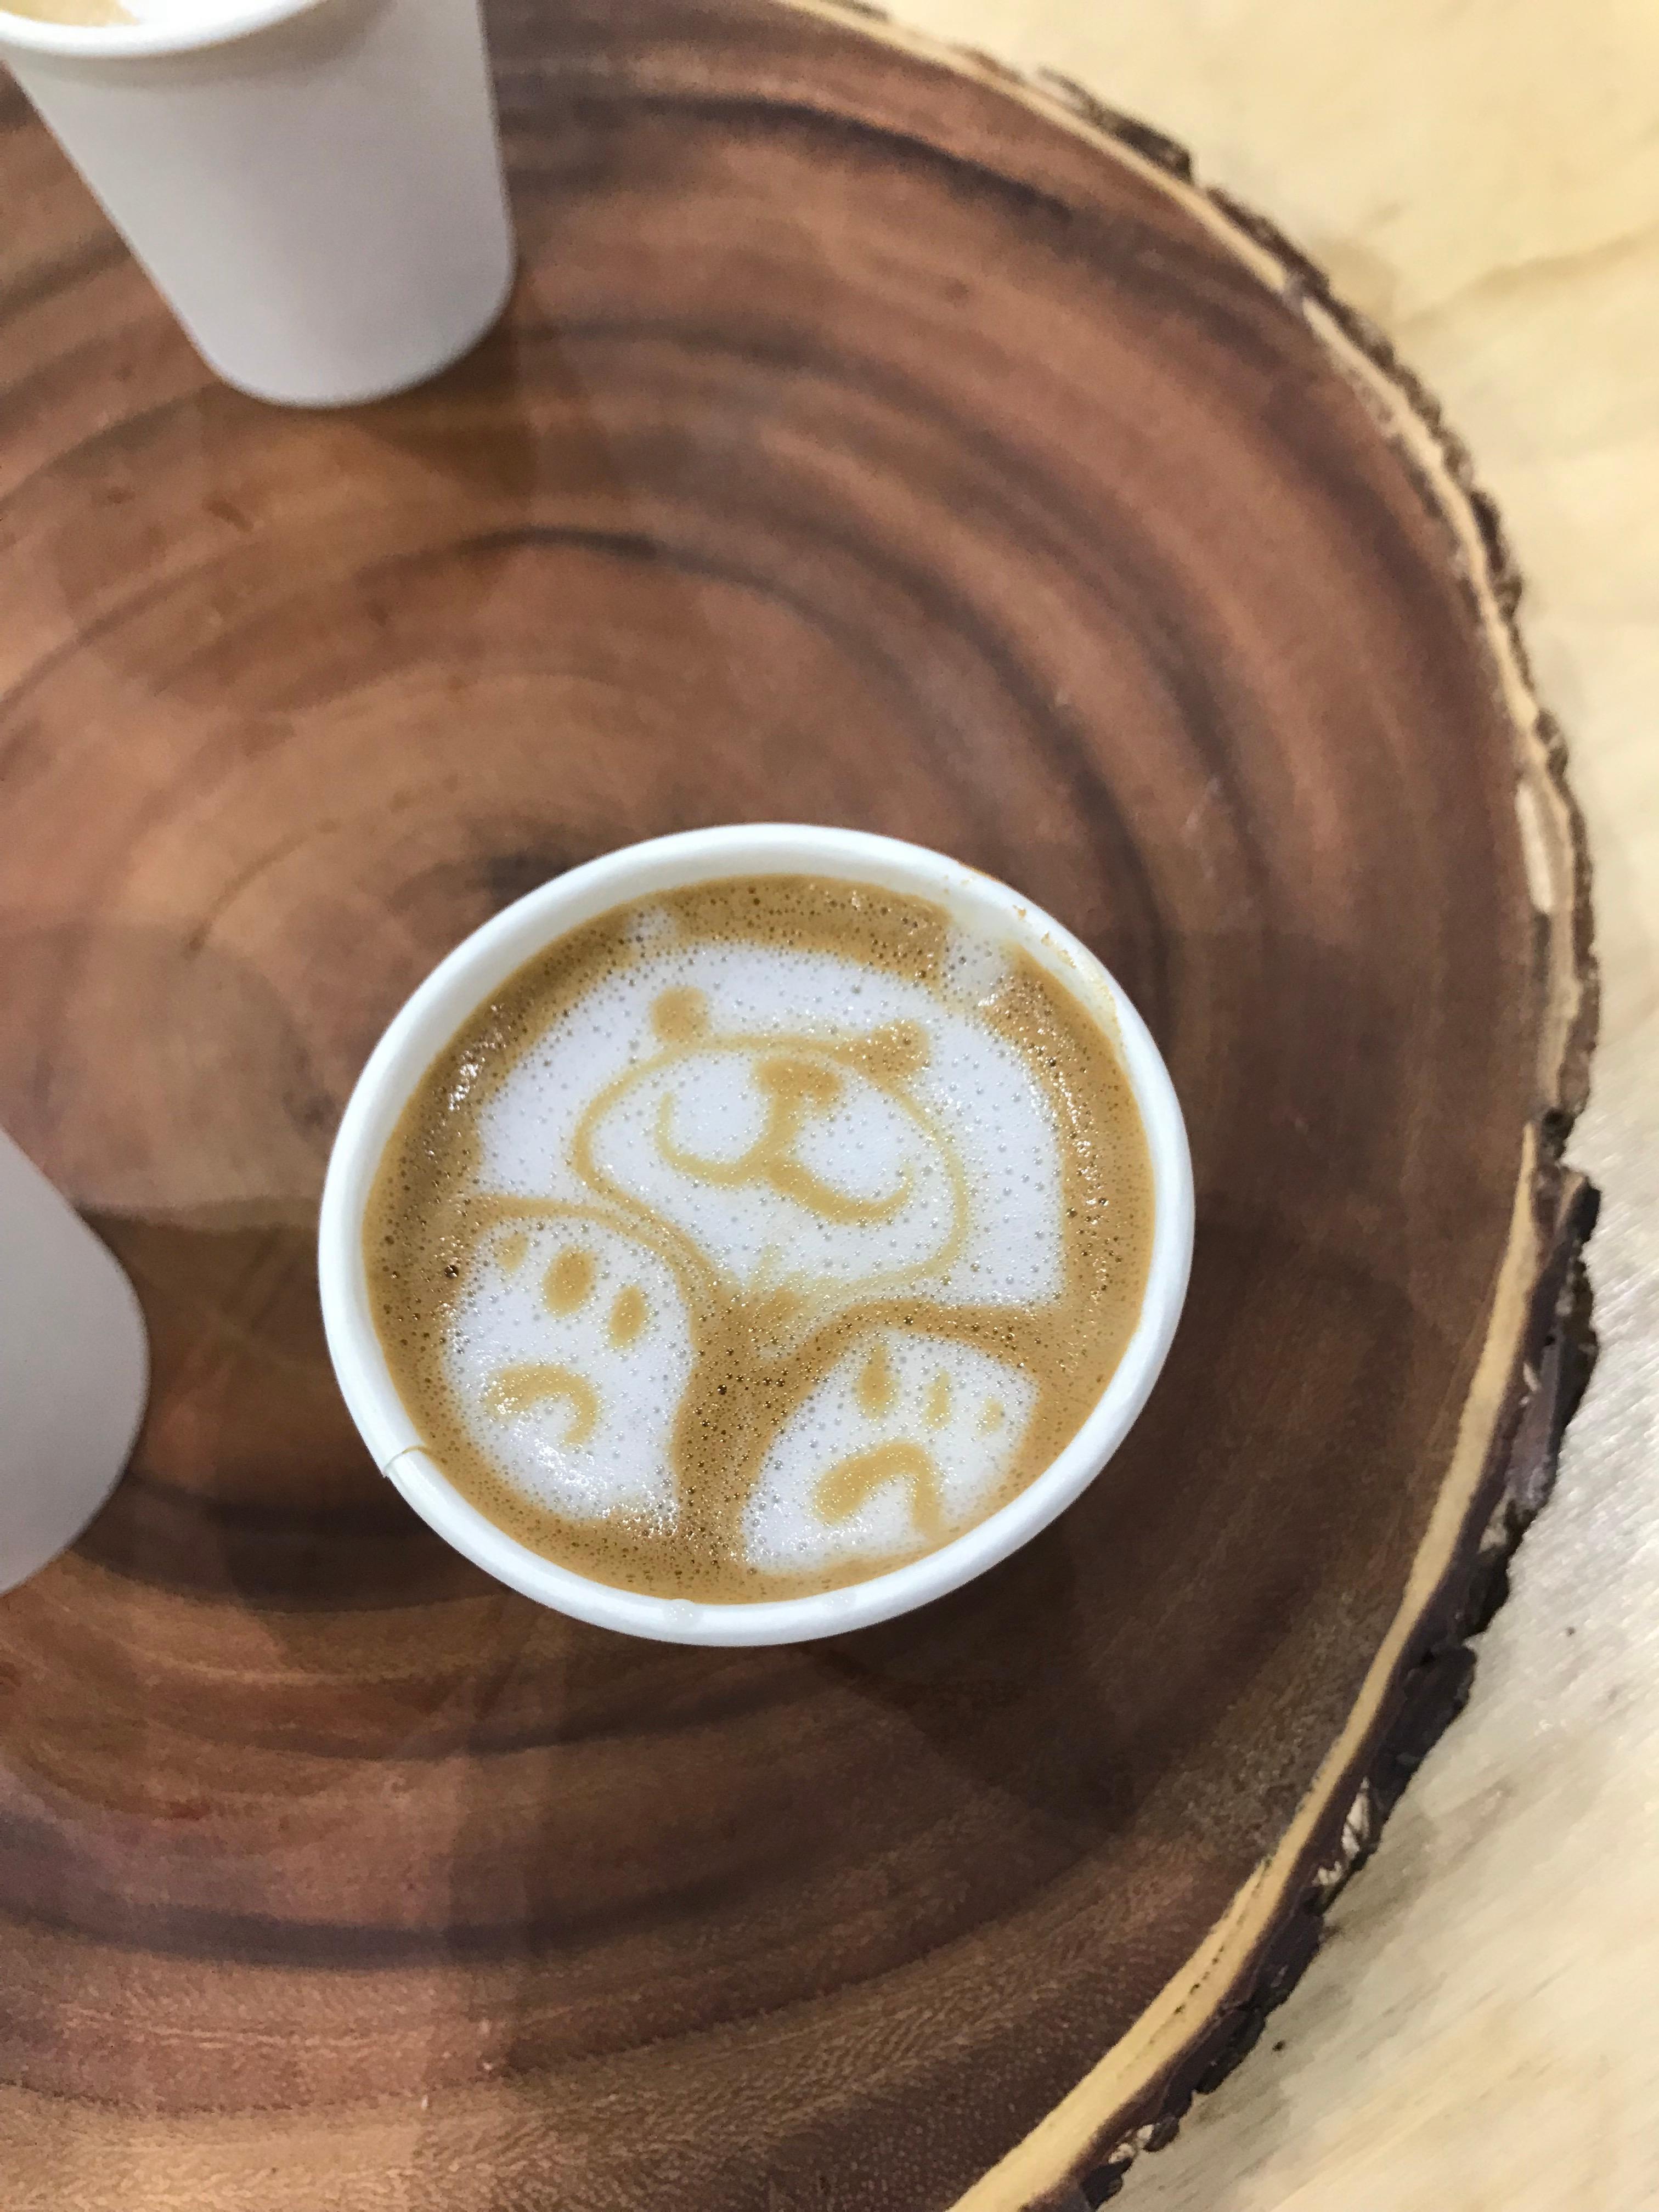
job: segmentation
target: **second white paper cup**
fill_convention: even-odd
[[[588,1622],[658,1640],[720,1646],[787,1644],[861,1627],[909,1611],[975,1577],[1024,1545],[1080,1495],[1121,1442],[1149,1395],[1173,1339],[1187,1285],[1194,1232],[1193,1178],[1182,1117],[1166,1067],[1143,1021],[1107,970],[1072,933],[1007,886],[926,848],[853,831],[791,824],[705,829],[627,848],[574,869],[511,905],[450,953],[403,1006],[373,1052],[344,1112],[325,1180],[319,1231],[320,1296],[331,1354],[347,1404],[377,1464],[438,1533],[498,1579],[538,1601]],[[704,1603],[648,1595],[601,1583],[556,1565],[515,1540],[459,1494],[432,1459],[392,1381],[374,1325],[363,1249],[364,1214],[380,1159],[406,1103],[435,1057],[471,1013],[531,957],[568,932],[624,903],[690,884],[744,875],[825,876],[933,900],[966,928],[1014,941],[1069,988],[1115,1040],[1147,1134],[1156,1212],[1147,1282],[1139,1319],[1105,1391],[1072,1442],[1018,1496],[960,1536],[902,1567],[822,1595],[773,1601]]]
[[[229,383],[266,400],[322,407],[376,398],[423,380],[465,353],[499,316],[511,285],[514,257],[478,0],[176,0],[146,20],[97,27],[36,21],[6,13],[0,0],[0,53],[211,367]]]
[[[59,1193],[4,1133],[0,1132],[0,1593],[21,1583],[74,1540],[101,1507],[123,1471],[142,1416],[148,1388],[148,1346],[137,1298],[118,1262]]]

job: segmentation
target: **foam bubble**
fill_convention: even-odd
[[[743,1518],[748,1556],[756,1565],[778,1575],[802,1576],[863,1559],[875,1563],[935,1546],[971,1525],[994,1500],[1019,1452],[1038,1395],[1034,1382],[1012,1363],[950,1338],[887,1328],[859,1337],[793,1415],[768,1453]]]
[[[1006,946],[985,936],[970,933],[954,925],[948,933],[940,966],[940,983],[945,993],[976,1007],[988,1004],[1008,984],[1011,964]]]
[[[646,1510],[661,1525],[672,1526],[679,1509],[670,1453],[673,1424],[693,1364],[691,1338],[684,1302],[673,1273],[649,1246],[587,1218],[556,1218],[526,1223],[509,1220],[479,1242],[445,1335],[443,1369],[464,1424],[475,1443],[530,1502],[581,1521]]]
[[[840,955],[765,945],[696,941],[657,951],[599,980],[523,1053],[481,1118],[481,1190],[580,1201],[596,1195],[574,1159],[579,1124],[596,1100],[614,1092],[592,1128],[592,1162],[628,1200],[659,1207],[709,1256],[742,1281],[752,1281],[769,1253],[774,1269],[814,1287],[852,1290],[908,1270],[926,1270],[914,1286],[948,1303],[1029,1303],[1058,1296],[1063,1270],[1060,1148],[1051,1114],[1020,1053],[979,1018],[925,986]],[[902,1025],[916,1030],[924,1050],[903,1080],[879,1085],[854,1061],[820,1061],[841,1080],[833,1110],[804,1115],[794,1149],[814,1175],[853,1202],[875,1202],[910,1183],[904,1203],[883,1218],[836,1222],[765,1181],[732,1186],[676,1170],[655,1142],[665,1100],[678,1150],[730,1167],[763,1132],[769,1097],[761,1073],[783,1040],[853,1047]],[[706,1017],[705,1043],[677,1059],[665,1055],[652,1012],[667,994],[699,993]],[[969,1201],[957,1239],[952,1193],[958,1177]]]

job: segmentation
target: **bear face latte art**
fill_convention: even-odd
[[[392,1375],[434,1462],[464,1497],[519,1542],[592,1579],[655,1595],[729,1602],[799,1596],[876,1576],[952,1540],[1014,1497],[1057,1456],[1097,1404],[1136,1324],[1152,1252],[1152,1176],[1138,1108],[1109,1038],[1079,1001],[1017,945],[963,932],[928,901],[817,877],[755,876],[702,884],[621,908],[558,939],[478,1009],[425,1073],[381,1158],[365,1218],[364,1250],[375,1323]]]

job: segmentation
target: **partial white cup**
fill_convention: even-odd
[[[9,1138],[0,1132],[0,1593],[20,1584],[75,1540],[106,1500],[125,1468],[143,1412],[149,1377],[147,1338],[137,1299],[118,1262],[58,1192]]]
[[[374,1048],[348,1104],[332,1152],[320,1211],[319,1265],[322,1305],[331,1355],[346,1402],[377,1464],[440,1535],[507,1585],[585,1621],[659,1641],[724,1645],[789,1644],[867,1626],[909,1611],[976,1577],[1025,1543],[1079,1497],[1121,1442],[1150,1394],[1174,1336],[1187,1285],[1194,1225],[1191,1167],[1182,1117],[1166,1067],[1141,1018],[1102,963],[1062,926],[1003,884],[923,848],[849,830],[792,825],[745,825],[698,830],[626,848],[570,871],[518,901],[462,942],[413,993]],[[966,1533],[908,1565],[832,1592],[772,1602],[702,1603],[653,1596],[605,1584],[553,1563],[509,1536],[453,1488],[427,1450],[389,1373],[373,1319],[363,1247],[364,1212],[378,1164],[404,1107],[432,1062],[472,1012],[531,957],[570,930],[629,902],[704,881],[764,874],[812,874],[930,898],[964,927],[1014,942],[1065,983],[1115,1041],[1146,1131],[1154,1182],[1155,1218],[1147,1285],[1138,1324],[1104,1393],[1072,1442],[1018,1497]]]
[[[498,318],[510,289],[515,260],[478,0],[128,0],[136,21],[94,27],[11,15],[0,0],[0,53],[206,360],[228,383],[270,401],[322,407],[374,398],[419,382],[463,355]]]

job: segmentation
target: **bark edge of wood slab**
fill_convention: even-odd
[[[0,95],[0,201],[31,212],[0,244],[0,1120],[99,1223],[137,1279],[155,1345],[156,1393],[130,1477],[76,1551],[0,1605],[0,2157],[27,2212],[307,2212],[325,2203],[486,2212],[533,2201],[546,2159],[570,2212],[684,2199],[708,2212],[987,2212],[1106,2197],[1253,2044],[1419,1760],[1453,1716],[1595,1354],[1582,1254],[1596,1197],[1564,1158],[1595,1041],[1595,988],[1583,830],[1515,626],[1521,587],[1496,515],[1431,398],[1307,258],[1148,126],[853,11],[712,0],[511,2],[491,19],[526,270],[505,331],[424,392],[329,418],[268,411],[209,380],[15,94]],[[318,1329],[309,1242],[328,1133],[373,1036],[434,958],[520,890],[606,845],[699,822],[784,814],[934,842],[1018,884],[1094,945],[1147,1013],[1188,1109],[1201,1206],[1192,1297],[1169,1371],[1132,1439],[1085,1502],[986,1582],[905,1622],[797,1653],[714,1655],[622,1645],[488,1587],[378,1483],[334,1394]]]
[[[1464,1709],[1473,1685],[1477,1654],[1471,1646],[1509,1596],[1509,1563],[1553,1489],[1561,1440],[1593,1371],[1598,1352],[1583,1249],[1594,1229],[1600,1194],[1581,1174],[1558,1167],[1540,1178],[1540,1201],[1553,1211],[1522,1364],[1534,1377],[1515,1399],[1508,1447],[1499,1452],[1468,1520],[1460,1554],[1419,1620],[1410,1653],[1390,1676],[1381,1728],[1357,1764],[1358,1786],[1325,1809],[1316,1841],[1298,1869],[1300,1887],[1221,2004],[1130,2113],[1113,2116],[1109,2156],[1085,2155],[1074,2180],[1091,2207],[1103,2206],[1122,2191],[1137,2156],[1172,2142],[1194,2099],[1217,2089],[1253,2051],[1271,2014],[1291,1994],[1319,1948],[1324,1916],[1376,1848],[1387,1820],[1425,1758]],[[1065,2180],[1026,2200],[1033,2205],[1060,2202],[1072,2191]]]

